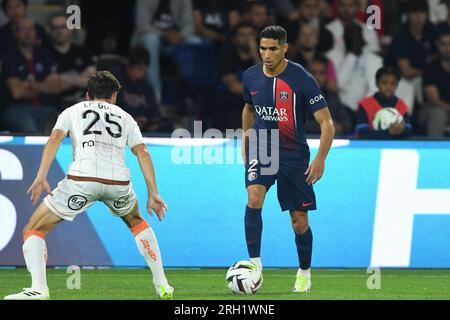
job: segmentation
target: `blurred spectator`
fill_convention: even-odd
[[[338,92],[342,102],[352,110],[356,111],[360,100],[376,91],[375,75],[377,71],[383,64],[382,58],[375,54],[366,46],[361,25],[358,23],[354,22],[346,25],[344,33],[345,54],[342,62],[337,68],[337,76]]]
[[[420,124],[426,126],[428,136],[437,138],[443,136],[446,129],[449,124],[450,114],[450,30],[442,32],[439,37],[437,43],[439,58],[434,61],[430,64],[426,66],[424,73],[424,88],[427,105],[421,111],[419,118]]]
[[[2,0],[2,8],[5,14],[8,18],[9,22],[4,25],[0,28],[0,57],[2,57],[11,46],[15,45],[15,36],[14,32],[18,25],[19,21],[27,17],[27,12],[28,0]],[[45,47],[50,48],[50,41],[43,27],[35,23],[36,34],[36,38],[35,40],[37,45],[42,45]]]
[[[334,124],[336,131],[336,135],[340,135],[345,133],[349,133],[352,129],[352,124],[351,119],[345,107],[340,100],[338,94],[327,85],[327,68],[329,61],[325,58],[316,57],[308,62],[308,70],[316,80],[320,87],[323,95],[326,101],[334,122]],[[320,134],[321,132],[319,125],[310,112],[308,112],[305,124],[305,131],[309,134]]]
[[[412,109],[416,98],[419,103],[423,103],[422,80],[422,75],[426,64],[432,60],[435,54],[435,47],[436,31],[434,27],[428,20],[428,4],[426,0],[410,0],[407,4],[407,21],[400,29],[394,39],[390,50],[385,61],[385,65],[395,66],[399,68],[402,76],[397,93]]]
[[[335,15],[333,15],[333,12],[332,7],[329,0],[319,0],[320,7],[320,18],[324,23],[328,23],[332,21],[335,17]]]
[[[357,137],[369,139],[392,139],[405,138],[411,136],[411,126],[408,111],[408,106],[402,99],[395,96],[395,92],[397,88],[400,78],[400,73],[395,69],[391,67],[381,67],[376,74],[376,82],[378,90],[374,95],[367,97],[360,101],[358,111],[356,133]],[[373,121],[377,112],[383,108],[395,108],[403,117],[403,121],[391,124],[387,130],[375,130],[373,126]]]
[[[319,30],[319,39],[318,50],[322,52],[326,52],[333,48],[333,36],[329,30],[325,26],[324,21],[321,20],[320,13],[321,15],[320,9],[321,7],[320,0],[299,0],[298,5],[296,11],[298,14],[298,20],[291,22],[288,27],[288,36],[292,39],[297,39],[301,24],[309,24]]]
[[[450,0],[441,0],[443,1],[441,2],[446,4],[447,11],[446,9],[447,13],[446,19],[439,24],[438,23],[438,28],[439,32],[445,32],[446,30],[450,30]]]
[[[92,56],[87,47],[76,45],[71,43],[72,30],[69,30],[66,25],[66,16],[64,12],[60,12],[51,16],[49,20],[49,34],[52,41],[52,53],[57,67],[57,71],[60,76],[60,89],[61,91],[55,104],[61,110],[79,102],[85,100],[86,89],[89,78],[97,71]]]
[[[237,0],[222,1],[220,0],[193,0],[193,14],[196,33],[203,38],[212,40],[217,43],[225,42],[227,35],[227,31],[236,25],[241,20],[239,12]]]
[[[135,39],[149,51],[151,57],[150,68],[147,79],[152,85],[157,96],[157,100],[160,101],[162,86],[160,76],[160,54],[170,56],[176,45],[184,42],[195,43],[199,43],[200,39],[194,35],[195,30],[193,20],[191,0],[137,0],[136,7],[136,22]]]
[[[35,45],[36,41],[36,29],[34,24],[29,18],[24,18],[17,23],[16,34],[16,41],[17,45],[10,48],[3,59],[3,74],[10,97],[7,107],[3,114],[3,120],[8,128],[14,132],[19,132],[40,133],[44,130],[44,126],[48,116],[55,109],[48,105],[49,101],[49,95],[53,95],[59,93],[59,78],[55,70],[55,66],[51,55],[49,51],[41,46]]]
[[[383,34],[380,39],[382,47],[383,54],[385,57],[392,43],[394,37],[398,33],[406,19],[406,8],[409,0],[398,0],[394,1],[382,1],[382,22]]]
[[[328,57],[334,62],[335,66],[339,69],[345,58],[346,54],[346,45],[344,39],[344,31],[347,26],[351,24],[355,24],[359,25],[362,31],[362,36],[364,40],[364,48],[374,53],[380,52],[380,46],[376,31],[368,28],[367,26],[356,19],[356,13],[358,8],[358,4],[357,0],[339,0],[338,17],[326,26],[328,30],[332,33],[334,41],[334,45],[332,50],[328,52]]]
[[[314,26],[307,24],[300,26],[297,40],[294,45],[296,55],[292,56],[291,60],[305,66],[314,59],[323,56],[322,52],[319,52],[318,48],[319,42],[319,31]],[[326,69],[326,85],[330,88],[335,91],[337,90],[337,86],[336,71],[333,63],[330,59],[324,58],[327,62]]]
[[[282,21],[278,21],[281,22],[294,21],[299,19],[299,14],[297,10],[295,9],[295,5],[297,1],[287,0],[278,0],[272,2],[274,6],[275,12],[275,16]],[[281,24],[283,23],[278,23]]]
[[[130,42],[134,27],[135,17],[135,4],[136,0],[94,0],[78,0],[81,6],[82,18],[82,25],[86,30],[86,36],[85,43],[88,48],[92,51],[94,55],[111,54],[126,55],[129,50]],[[73,4],[74,1],[63,0],[67,3]]]
[[[247,3],[245,11],[245,20],[251,22],[258,32],[262,30],[262,29],[273,22],[269,13],[269,9],[266,3],[261,1],[253,1]]]
[[[223,106],[218,110],[216,115],[219,123],[218,125],[223,129],[228,128],[241,128],[241,114],[243,105],[242,100],[243,88],[242,75],[245,70],[260,61],[257,42],[256,38],[257,34],[255,29],[251,23],[247,22],[241,22],[233,29],[232,42],[224,48],[221,53],[219,61],[221,62],[219,68],[220,79],[225,88],[224,98],[222,100]]]
[[[150,57],[148,52],[145,48],[139,47],[135,47],[130,50],[128,58],[128,65],[125,71],[121,74],[118,77],[122,87],[118,95],[118,105],[131,115],[136,121],[143,132],[170,131],[167,125],[166,121],[162,121],[161,116],[160,109],[156,99],[153,87],[146,81],[146,77],[150,62]]]

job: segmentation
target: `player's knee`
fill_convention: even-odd
[[[253,208],[261,208],[264,201],[265,193],[261,191],[257,190],[249,190],[248,193],[248,207]]]
[[[309,224],[307,219],[303,217],[293,217],[292,220],[292,226],[294,230],[294,232],[298,235],[304,234],[308,229],[309,228]]]
[[[28,222],[23,229],[23,237],[25,238],[30,232],[35,231],[33,232],[38,232],[42,234],[46,235],[48,231],[47,228],[40,226],[39,225]]]

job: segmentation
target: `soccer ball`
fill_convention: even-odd
[[[255,264],[249,261],[242,260],[231,265],[227,272],[226,277],[228,287],[233,293],[238,294],[254,294],[260,287],[263,281],[262,273],[260,272]]]
[[[385,130],[389,128],[391,124],[401,122],[403,119],[402,115],[399,113],[397,109],[388,107],[390,108],[384,108],[378,111],[375,115],[372,125],[375,131],[376,130]]]

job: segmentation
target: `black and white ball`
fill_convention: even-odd
[[[227,283],[228,287],[233,293],[238,294],[254,294],[260,288],[263,281],[262,273],[260,272],[255,264],[249,261],[242,260],[233,264],[228,270],[226,276]]]

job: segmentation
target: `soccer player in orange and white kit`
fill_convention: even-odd
[[[48,194],[35,211],[25,227],[23,250],[25,261],[32,278],[32,286],[18,293],[7,296],[4,299],[24,299],[28,300],[49,299],[50,295],[46,279],[46,264],[47,250],[45,240],[46,235],[62,220],[72,221],[78,214],[91,206],[97,201],[103,202],[110,210],[112,214],[121,218],[134,234],[137,246],[153,274],[153,283],[159,297],[163,299],[172,299],[174,289],[169,285],[163,270],[161,255],[155,234],[147,222],[142,218],[138,209],[137,199],[130,180],[130,173],[125,164],[125,149],[127,145],[137,157],[148,189],[147,210],[152,217],[154,209],[160,221],[165,215],[168,207],[158,193],[152,160],[144,142],[138,126],[132,117],[115,104],[120,85],[118,81],[109,71],[99,71],[88,81],[87,101],[76,104],[61,113],[44,149],[38,173],[28,192],[34,205],[45,190]],[[52,191],[47,180],[47,175],[61,143],[69,132],[71,138],[74,160],[68,170],[67,177],[58,183],[57,188]]]

